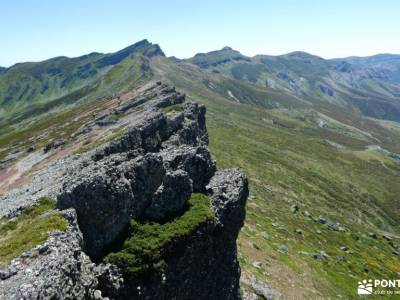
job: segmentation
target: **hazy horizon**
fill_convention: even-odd
[[[389,0],[384,3],[374,0],[360,0],[325,2],[306,0],[262,1],[256,0],[242,4],[224,0],[216,3],[210,0],[190,5],[185,1],[153,1],[149,3],[121,0],[110,3],[89,0],[84,2],[72,1],[55,3],[49,0],[30,1],[26,0],[16,3],[4,0],[0,5],[3,15],[0,21],[0,34],[2,41],[0,52],[0,66],[8,67],[20,62],[41,61],[58,56],[76,57],[93,52],[111,53],[143,39],[159,44],[167,56],[186,58],[202,53],[220,49],[229,46],[247,56],[253,56],[257,54],[280,55],[296,51],[302,51],[328,59],[355,56],[368,56],[385,53],[400,54],[400,41],[394,37],[400,35],[400,21],[397,17],[397,13],[400,9],[400,2]]]

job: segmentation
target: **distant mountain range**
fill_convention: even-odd
[[[400,55],[382,54],[369,57],[353,57],[327,60],[304,52],[294,52],[279,56],[259,55],[252,57],[247,57],[227,46],[222,50],[198,54],[186,61],[197,65],[212,72],[221,73],[234,79],[247,81],[260,86],[294,96],[315,104],[323,102],[327,102],[357,113],[372,117],[400,121]]]
[[[309,105],[318,106],[332,104],[347,111],[376,118],[400,121],[400,55],[383,54],[367,57],[351,57],[340,59],[326,59],[303,52],[294,52],[280,56],[260,55],[248,57],[228,47],[207,53],[200,53],[189,59],[181,60],[174,58],[174,61],[194,64],[205,70],[237,80],[248,82],[286,97],[285,101],[266,101],[263,105],[270,108],[288,108]],[[93,53],[76,58],[58,57],[35,63],[20,63],[8,68],[0,68],[0,117],[4,120],[21,120],[28,116],[62,105],[67,105],[92,96],[110,95],[114,92],[130,86],[135,82],[149,77],[148,59],[158,55],[165,56],[160,47],[143,40],[120,51],[109,54]]]

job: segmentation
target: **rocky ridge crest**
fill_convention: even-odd
[[[47,242],[13,260],[11,264],[0,272],[0,297],[7,299],[216,299],[240,299],[239,284],[240,271],[236,249],[236,239],[245,217],[245,205],[248,194],[248,179],[237,169],[217,171],[216,166],[207,148],[208,140],[205,119],[206,108],[196,103],[185,103],[185,96],[171,87],[158,82],[152,82],[142,88],[142,94],[121,106],[115,113],[120,114],[132,113],[133,108],[142,111],[122,136],[83,155],[67,158],[64,162],[74,162],[68,167],[62,167],[62,176],[49,181],[33,197],[29,187],[22,193],[11,192],[14,198],[20,198],[21,207],[32,205],[36,196],[50,191],[57,199],[57,206],[63,213],[70,226],[66,232],[51,234]],[[131,219],[147,222],[165,223],[180,217],[188,209],[188,202],[193,192],[208,195],[214,218],[200,223],[191,233],[176,238],[163,252],[166,264],[160,273],[155,272],[139,278],[128,277],[118,266],[104,262],[103,258],[122,238]],[[16,214],[15,205],[3,211],[3,215]],[[7,203],[7,196],[0,202]]]

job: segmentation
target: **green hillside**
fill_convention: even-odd
[[[186,61],[194,64],[213,73],[220,73],[230,78],[246,81],[269,90],[277,91],[282,94],[300,97],[316,104],[320,102],[330,103],[340,107],[345,111],[351,110],[355,113],[372,117],[400,121],[400,55],[378,55],[364,58],[354,57],[328,60],[300,51],[278,56],[259,55],[252,57],[247,57],[230,48],[224,49],[196,55]]]
[[[214,86],[232,87],[232,82],[222,76],[209,73],[185,63],[176,64],[164,58],[157,58],[151,62],[156,74],[176,84],[177,88],[186,92],[190,99],[204,103],[208,109],[208,126],[211,150],[222,167],[240,166],[250,178],[251,194],[248,204],[246,224],[239,241],[240,256],[243,272],[267,281],[289,299],[349,299],[354,298],[358,280],[365,278],[394,278],[400,267],[396,242],[385,240],[383,234],[398,239],[400,232],[399,220],[400,205],[398,201],[399,187],[396,183],[400,174],[400,162],[371,151],[365,150],[364,146],[374,142],[375,136],[400,137],[374,122],[360,124],[358,118],[348,114],[341,117],[343,122],[347,117],[351,122],[333,124],[329,127],[320,128],[307,113],[307,109],[266,109],[264,104],[238,103]],[[235,82],[240,87],[244,86],[248,98],[260,99],[258,87]],[[370,232],[377,233],[377,238],[371,237]],[[372,135],[363,135],[369,128]],[[399,151],[399,144],[391,144]]]
[[[153,45],[144,40],[115,53],[109,54],[93,53],[75,58],[59,57],[36,63],[21,63],[0,71],[0,120],[8,124],[17,122],[39,114],[47,112],[54,108],[58,108],[72,104],[76,102],[101,96],[111,95],[116,91],[132,86],[137,81],[149,78],[148,59],[155,55],[164,55],[158,45]]]

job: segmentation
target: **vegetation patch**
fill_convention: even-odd
[[[68,228],[60,213],[46,214],[48,212],[56,208],[56,203],[54,200],[47,197],[43,197],[39,199],[39,204],[35,206],[24,209],[20,216],[12,220],[4,219],[0,219],[0,266],[7,265],[13,258],[17,257],[26,251],[46,241],[48,237],[49,232],[57,230],[64,231]]]
[[[123,244],[121,250],[107,255],[105,260],[118,266],[128,274],[126,275],[135,276],[143,275],[152,271],[157,271],[162,270],[165,266],[165,248],[177,239],[191,234],[197,229],[199,225],[213,218],[209,197],[201,194],[193,193],[189,201],[189,209],[181,216],[165,223],[147,222],[139,222],[135,220],[131,220],[128,230],[128,237]]]
[[[177,112],[183,112],[184,110],[183,105],[181,104],[174,104],[161,109],[161,111],[167,115]]]

